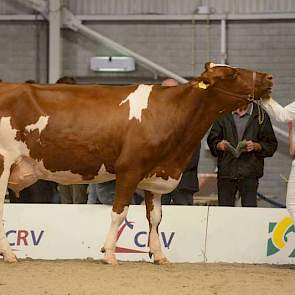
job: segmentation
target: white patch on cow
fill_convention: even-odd
[[[135,91],[129,94],[127,98],[123,100],[120,104],[121,105],[129,101],[130,110],[129,111],[129,121],[133,118],[137,119],[137,120],[141,121],[142,110],[146,109],[148,105],[148,99],[150,94],[152,90],[153,85],[146,85],[142,84],[138,86],[138,87]]]
[[[0,154],[4,156],[5,158],[5,162],[8,162],[10,166],[19,156],[24,155],[28,156],[29,155],[29,151],[25,143],[24,142],[15,140],[16,136],[17,130],[12,128],[11,123],[11,118],[9,117],[2,117],[0,120],[0,133],[1,137],[0,146]]]
[[[153,210],[150,211],[150,229],[149,242],[150,252],[154,254],[154,259],[157,260],[162,259],[164,256],[162,252],[159,237],[157,230],[158,226],[160,223],[162,215],[161,202],[161,195],[155,195],[154,193],[152,203],[153,201]]]
[[[138,185],[138,188],[141,189],[150,191],[161,195],[172,191],[176,188],[179,183],[181,179],[181,174],[180,176],[177,180],[170,177],[166,180],[160,177],[153,175],[154,176],[143,179]]]
[[[91,182],[95,183],[99,183],[106,182],[112,180],[114,180],[116,176],[115,174],[112,174],[107,171],[104,164],[103,164],[98,172],[97,176],[95,176],[94,180]]]
[[[25,127],[26,130],[29,131],[29,132],[34,130],[37,129],[39,130],[39,134],[45,129],[48,123],[49,116],[40,116],[37,122],[33,124],[31,124]]]

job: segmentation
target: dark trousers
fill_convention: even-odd
[[[169,204],[178,205],[193,205],[193,196],[194,192],[190,190],[184,189],[176,189],[170,193],[162,195],[162,199],[161,201],[162,205],[171,205]]]
[[[235,196],[238,190],[239,194],[240,192],[242,207],[257,207],[257,200],[258,178],[233,179],[225,178],[218,178],[217,184],[218,188],[218,198],[219,206],[235,206]]]
[[[86,204],[87,202],[87,189],[88,185],[82,184],[76,184],[72,185],[59,185],[58,188],[60,193],[61,199],[61,203],[64,204]]]

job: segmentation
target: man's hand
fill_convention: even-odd
[[[289,123],[288,121],[288,128],[291,132],[293,128],[293,124],[291,120]]]
[[[254,142],[251,140],[247,141],[246,142],[246,150],[247,152],[256,151],[260,151],[262,149],[260,144],[256,142]]]
[[[225,140],[223,140],[219,142],[216,147],[218,150],[224,151],[228,150],[228,148],[229,142]]]

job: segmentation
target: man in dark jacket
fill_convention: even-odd
[[[234,206],[236,193],[238,190],[241,196],[242,206],[253,207],[257,207],[257,198],[258,180],[263,176],[264,162],[264,157],[271,157],[276,150],[278,145],[271,123],[270,119],[266,112],[259,114],[258,106],[251,103],[232,112],[224,115],[215,121],[208,136],[207,140],[211,153],[218,158],[217,162],[218,170],[218,178],[217,182],[218,190],[218,200],[220,206]],[[236,151],[235,147],[239,145],[241,149]]]

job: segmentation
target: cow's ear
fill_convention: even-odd
[[[205,62],[205,70],[208,70],[214,67],[215,65],[215,64],[211,62],[207,62],[206,64]]]
[[[224,67],[220,66],[221,67],[214,67],[213,65],[213,68],[210,68],[201,75],[202,80],[206,83],[211,84],[209,85],[214,85],[217,81],[222,80],[232,80],[236,78],[237,74],[237,72],[235,68],[228,67]]]

